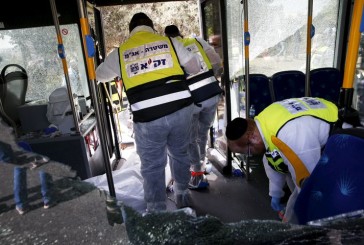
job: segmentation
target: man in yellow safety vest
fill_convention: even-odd
[[[173,178],[175,182],[174,187],[177,208],[191,206],[191,202],[188,187],[190,176],[188,156],[188,138],[193,108],[193,100],[185,80],[185,73],[194,74],[199,71],[200,63],[197,57],[186,50],[182,44],[169,38],[155,33],[152,20],[145,13],[136,13],[132,18],[129,25],[130,36],[119,48],[110,53],[96,71],[98,81],[104,82],[109,81],[115,77],[120,77],[123,81],[125,90],[133,116],[135,141],[137,152],[141,160],[141,173],[143,178],[144,196],[148,212],[161,211],[166,209],[165,176],[165,169],[168,155]]]

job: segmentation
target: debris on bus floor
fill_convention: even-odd
[[[133,244],[235,244],[299,244],[308,242],[310,244],[325,244],[329,241],[334,242],[339,236],[343,244],[358,244],[364,240],[361,229],[364,224],[364,212],[359,219],[346,219],[346,226],[343,225],[339,226],[340,220],[332,221],[328,225],[323,227],[311,226],[301,226],[270,220],[243,220],[239,222],[231,223],[223,223],[217,218],[209,215],[197,217],[186,212],[182,209],[174,212],[164,212],[142,215],[128,207],[123,207],[123,216],[128,236],[130,240]]]
[[[2,184],[0,190],[0,244],[84,244],[127,244],[128,240],[125,229],[122,225],[110,226],[107,216],[105,196],[101,195],[99,189],[93,185],[80,180],[75,176],[74,172],[67,165],[51,161],[41,167],[51,174],[53,178],[52,193],[53,200],[52,204],[48,209],[44,209],[40,189],[39,179],[36,171],[27,171],[27,181],[29,208],[25,214],[19,215],[15,208],[13,192],[13,178],[14,164],[0,163],[0,177]]]

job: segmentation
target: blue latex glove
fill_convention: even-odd
[[[284,209],[284,205],[281,204],[280,201],[281,198],[277,197],[272,197],[271,201],[271,205],[272,209],[276,211],[280,211]]]

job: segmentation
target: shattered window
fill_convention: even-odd
[[[269,76],[279,71],[290,70],[300,70],[305,72],[306,67],[306,41],[307,27],[308,1],[304,0],[267,0],[263,1],[248,1],[248,14],[250,38],[249,52],[250,68],[250,73],[262,73]],[[339,0],[318,0],[313,2],[313,8],[312,23],[315,28],[315,34],[312,39],[311,44],[311,69],[333,66],[339,3]],[[244,19],[243,6],[239,0],[232,0],[227,2],[227,15],[229,62],[230,79],[236,77],[244,73],[243,33]]]
[[[353,105],[356,110],[358,110],[362,125],[363,123],[364,125],[364,33],[361,33],[361,36],[359,44],[358,56],[356,66],[356,72],[354,80],[354,92]]]
[[[259,73],[270,77],[274,74],[281,71],[296,70],[306,73],[307,41],[307,29],[308,1],[304,0],[262,0],[258,1],[248,1],[248,23],[250,36],[249,53],[249,74]],[[232,118],[245,115],[245,102],[244,89],[242,83],[242,77],[245,73],[244,40],[244,15],[243,6],[239,0],[232,0],[227,2],[227,26],[229,66],[229,78],[233,82],[232,86],[231,97]],[[311,55],[310,70],[323,67],[333,67],[334,63],[335,47],[339,1],[337,0],[314,0],[313,4],[312,23],[314,27],[314,34],[311,40]]]
[[[47,99],[52,91],[61,86],[66,86],[66,82],[61,59],[58,55],[56,31],[54,26],[31,28],[0,31],[0,69],[3,69],[6,65],[15,64],[22,66],[26,70],[28,77],[28,87],[26,95],[26,101],[42,100]],[[79,37],[79,31],[76,24],[61,26],[62,38],[65,50],[71,87],[73,92],[80,96],[84,94],[85,98],[89,95],[85,67],[84,63],[81,43]],[[6,70],[6,74],[19,68],[14,67],[10,67]]]

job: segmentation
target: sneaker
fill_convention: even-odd
[[[20,215],[22,215],[26,213],[26,210],[23,208],[16,206],[16,209]]]
[[[205,175],[204,176],[204,172],[191,172],[191,176],[192,174],[189,184],[189,189],[195,189],[193,190],[200,189],[208,188],[209,184]]]
[[[49,209],[51,205],[49,204],[51,203],[44,203],[44,207],[43,205],[44,209]]]
[[[176,205],[177,209],[185,208],[187,207],[191,207],[192,205],[192,201],[189,193],[184,193],[186,194],[176,194],[175,197]]]
[[[202,171],[205,173],[203,174],[208,174],[212,172],[212,164],[206,157],[204,160],[200,160],[200,165],[201,163]]]
[[[174,213],[182,213],[182,212],[190,216],[195,218],[197,217],[196,212],[195,210],[189,207],[184,207],[186,208],[183,208],[172,211]]]
[[[212,164],[210,163],[206,163],[208,164],[204,165],[204,172],[205,176],[206,174],[210,174],[212,171]]]

